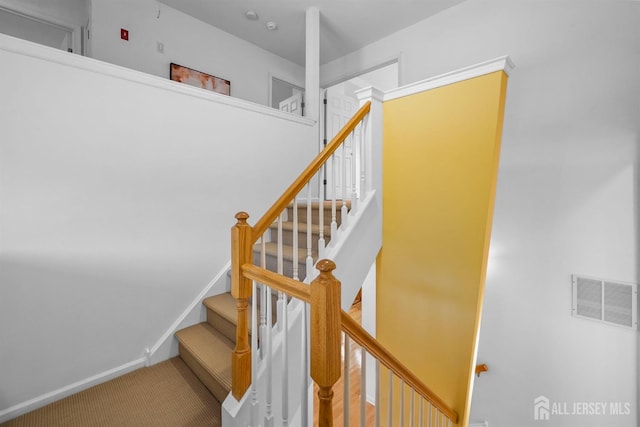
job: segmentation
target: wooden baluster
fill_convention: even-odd
[[[333,427],[332,399],[334,394],[332,388],[340,377],[341,365],[341,307],[340,303],[341,285],[331,272],[335,269],[335,263],[329,260],[322,260],[317,263],[317,268],[320,272],[319,276],[310,284],[311,300],[311,328],[310,332],[311,344],[311,359],[310,364],[312,377],[319,387],[318,395],[319,399],[319,427]]]
[[[424,407],[424,400],[421,396],[420,398],[419,405],[419,421],[418,423],[419,427],[423,427],[423,423],[424,411],[423,413]]]
[[[236,347],[232,356],[232,394],[236,400],[240,400],[250,385],[251,379],[251,350],[249,345],[247,315],[248,300],[251,296],[252,290],[252,281],[242,276],[241,265],[252,263],[252,228],[247,222],[249,215],[245,212],[238,212],[235,217],[238,222],[232,227],[231,234],[232,255],[231,260],[231,281],[232,295],[237,301]]]

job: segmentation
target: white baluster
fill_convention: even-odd
[[[342,201],[341,216],[341,228],[344,229],[347,227],[347,200],[348,196],[347,179],[348,173],[346,157],[346,138],[341,145],[342,155],[342,160],[341,171],[342,175],[341,190]]]
[[[306,282],[309,282],[308,277],[309,278],[313,270],[312,243],[312,213],[311,190],[311,186],[309,182],[307,185],[307,243],[306,271],[306,276],[305,278]]]
[[[344,365],[343,382],[344,386],[343,397],[343,415],[344,427],[349,427],[350,409],[349,377],[350,361],[350,340],[349,336],[345,332],[344,337]]]
[[[423,423],[424,411],[423,413],[424,407],[424,403],[423,405],[424,400],[421,396],[420,398],[419,407],[419,427],[423,427]]]
[[[357,210],[357,158],[358,140],[356,131],[357,127],[352,133],[350,137],[351,141],[351,197],[350,195],[351,203],[351,210],[355,213]]]
[[[319,227],[318,250],[318,259],[324,259],[325,249],[326,245],[324,233],[324,199],[322,196],[319,200]]]
[[[360,401],[360,421],[361,427],[366,427],[366,397],[367,393],[366,382],[366,361],[367,355],[364,347],[361,347],[361,375],[360,382],[361,380]]]
[[[297,199],[298,198],[294,197],[293,204],[293,243],[292,241],[293,249],[293,261],[292,267],[293,275],[293,279],[299,280],[299,273],[298,250],[298,206]]]
[[[266,296],[269,288],[265,285],[261,286],[260,311],[260,327],[259,331],[260,337],[260,356],[263,360],[265,356],[265,338],[267,325],[266,320]],[[261,243],[260,266],[264,269],[266,269],[266,242],[265,235],[261,235]]]
[[[364,199],[366,192],[366,158],[367,148],[365,139],[366,133],[366,126],[368,115],[366,115],[361,124],[360,141],[360,151],[359,155],[360,171],[360,200]]]
[[[332,195],[331,202],[331,210],[332,214],[331,227],[331,235],[335,242],[335,237],[337,233],[336,203],[337,184],[336,179],[337,181],[336,170],[336,164],[335,155],[332,155],[332,174],[331,197]]]
[[[380,408],[382,404],[380,398],[380,363],[378,359],[374,359],[376,360],[375,365],[375,373],[376,371],[375,380],[375,426],[378,427],[380,426]]]
[[[404,401],[404,382],[402,379],[400,382],[400,427],[404,427],[404,406],[405,408]]]
[[[271,289],[267,289],[266,298],[265,302],[267,314],[266,316],[268,324],[266,331],[265,348],[266,346],[266,375],[267,379],[266,390],[265,427],[273,427],[274,421],[272,410],[272,395],[273,391],[272,374],[272,329],[273,322],[272,303],[271,299],[272,295]]]
[[[411,388],[411,392],[410,409],[410,416],[409,423],[410,427],[414,427],[414,404],[415,392],[413,388]]]
[[[428,423],[427,427],[431,427],[432,425],[432,406],[431,402],[429,402],[428,413]]]
[[[259,353],[257,336],[258,326],[257,307],[258,291],[257,286],[255,281],[253,281],[252,298],[251,306],[252,310],[251,321],[251,337],[252,359],[252,368],[251,372],[252,376],[251,391],[252,400],[251,407],[251,415],[252,425],[257,425],[258,421],[258,412],[259,408],[257,396],[257,383],[258,379],[257,377],[258,355]]]
[[[282,425],[287,427],[288,423],[288,352],[288,310],[285,304],[282,311],[283,336],[282,347],[282,419]],[[297,263],[294,256],[294,262]],[[284,296],[285,300],[286,302],[286,296]],[[297,215],[293,216],[297,218]]]
[[[282,218],[282,212],[278,217],[278,228],[277,263],[277,273],[283,276],[283,241]],[[278,331],[281,332],[283,328],[281,320],[283,315],[282,313],[284,309],[284,296],[282,292],[278,292],[277,309],[277,317],[276,319],[278,327]]]
[[[393,416],[392,418],[393,406],[393,374],[390,368],[389,371],[389,387],[388,408],[388,421],[387,426],[393,426],[392,422]]]
[[[302,335],[301,339],[302,345],[302,352],[301,365],[302,369],[301,394],[302,397],[301,402],[301,424],[306,425],[309,419],[308,391],[309,379],[310,374],[309,369],[308,337],[307,330],[309,326],[308,323],[308,304],[303,302],[302,319],[302,329],[301,327]]]

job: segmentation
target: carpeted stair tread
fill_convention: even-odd
[[[306,218],[302,219],[298,218],[298,233],[306,233],[308,228]],[[294,228],[294,221],[282,221],[282,227],[283,231],[287,231],[292,232]],[[323,233],[325,237],[330,235],[331,229],[331,225],[325,223],[323,226]],[[311,226],[311,230],[312,234],[319,235],[320,229],[318,224],[313,223]],[[277,221],[270,226],[273,231],[277,232],[278,226]]]
[[[234,324],[237,324],[237,303],[235,298],[229,293],[224,293],[203,299],[203,303],[206,308],[213,311],[226,320]],[[248,309],[248,316],[251,316],[251,307],[249,304]]]
[[[220,332],[231,341],[235,344],[236,336],[237,314],[237,302],[230,293],[224,293],[218,295],[206,298],[203,303],[207,309],[207,322],[214,328]],[[247,308],[247,313],[248,319],[251,319],[252,313],[251,303]],[[248,327],[251,336],[252,326],[250,321]]]
[[[324,209],[331,209],[332,205],[332,200],[325,200],[321,202],[316,201],[311,202],[312,209],[316,209],[316,211],[321,203],[324,205]],[[336,199],[336,206],[339,210],[344,202],[340,199]],[[307,206],[306,202],[298,202],[298,208],[300,209]],[[351,200],[346,200],[347,209],[351,208]],[[292,203],[287,206],[289,208],[294,208]]]
[[[222,403],[231,389],[231,355],[235,344],[207,323],[200,323],[175,332],[180,345],[180,356],[218,400]]]
[[[37,426],[56,427],[81,427],[90,426],[113,427],[129,426],[144,427],[173,426],[221,426],[221,405],[180,358],[176,357],[155,365],[139,369],[106,382],[97,385],[0,424],[4,427],[33,427]]]

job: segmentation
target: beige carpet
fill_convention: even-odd
[[[105,383],[96,386],[9,421],[0,425],[4,427],[43,426],[49,427],[58,426],[107,426],[221,426],[220,404],[178,356],[177,357],[148,368],[143,368]]]

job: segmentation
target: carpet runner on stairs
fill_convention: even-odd
[[[231,391],[231,355],[235,346],[236,324],[236,300],[228,293],[206,298],[203,302],[207,310],[207,321],[186,328],[176,332],[176,336],[179,342],[179,355],[202,382],[221,403]],[[305,204],[298,204],[298,235],[298,260],[299,277],[302,281],[306,275],[307,240],[306,233],[307,209]],[[287,221],[283,221],[283,241],[284,275],[292,278],[293,242],[293,206],[288,206],[287,211]],[[271,227],[271,242],[266,243],[266,268],[271,271],[277,271],[277,223]],[[319,203],[315,202],[313,206],[312,225],[313,239],[313,262],[317,262],[317,241],[319,234]],[[330,239],[332,208],[330,202],[324,202],[324,237],[327,244]],[[254,262],[259,265],[261,244],[254,246]],[[341,209],[342,202],[338,201],[336,209],[336,220],[339,226],[341,220]],[[251,306],[249,306],[249,320],[251,317]]]

